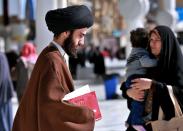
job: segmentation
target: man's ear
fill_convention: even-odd
[[[64,33],[64,37],[67,38],[69,36],[70,32],[71,31],[65,31]]]

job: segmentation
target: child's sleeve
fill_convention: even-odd
[[[157,64],[157,60],[155,59],[150,58],[150,57],[146,55],[144,56],[143,56],[139,59],[142,66],[143,67],[155,67]]]

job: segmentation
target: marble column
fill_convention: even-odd
[[[53,38],[53,33],[51,33],[48,29],[46,25],[45,19],[45,15],[48,10],[55,9],[59,7],[59,8],[66,7],[67,3],[66,4],[66,0],[37,0],[37,2],[36,7],[37,5],[36,12],[36,40],[35,42],[37,46],[37,50],[39,54],[52,40]]]
[[[58,0],[58,7],[62,7],[62,8],[67,6],[67,0]]]
[[[156,18],[157,23],[160,25],[164,25],[168,26],[173,30],[174,30],[178,19],[178,15],[176,11],[176,0],[159,0],[158,3],[160,8],[159,9],[155,18]]]
[[[126,48],[126,56],[127,58],[131,50],[130,36],[130,31],[139,27],[144,27],[144,20],[145,16],[148,12],[150,7],[149,6],[149,1],[147,0],[120,0],[120,12],[123,17],[126,24],[126,29],[125,27],[126,33],[126,35],[125,33],[127,40],[126,44],[125,42]]]

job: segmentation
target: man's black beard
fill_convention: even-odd
[[[68,37],[68,38],[65,39],[63,46],[64,51],[70,56],[68,57],[72,57],[77,58],[77,53],[74,47],[73,36],[73,31],[71,31]]]

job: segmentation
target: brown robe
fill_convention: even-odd
[[[93,131],[95,122],[94,115],[93,111],[85,107],[77,106],[60,100],[66,95],[66,94],[74,90],[71,74],[66,65],[63,58],[58,50],[50,45],[44,49],[40,55],[36,63],[34,68],[26,90],[24,95],[22,99],[17,112],[15,118],[13,125],[13,131]]]

